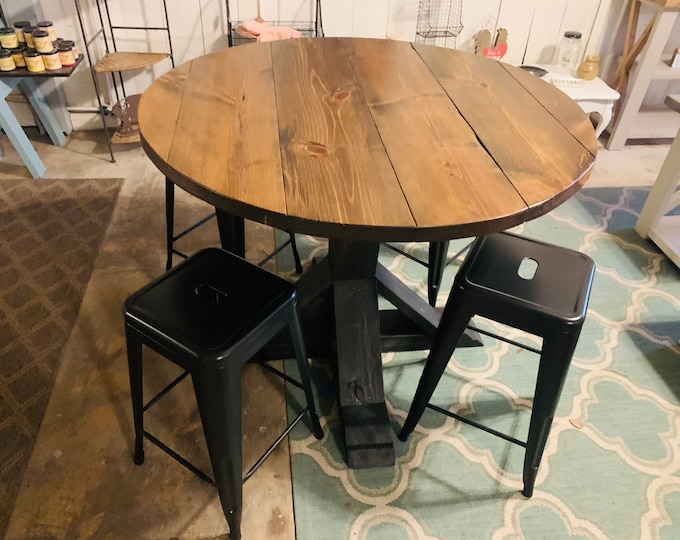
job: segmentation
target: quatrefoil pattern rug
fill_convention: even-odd
[[[342,435],[327,362],[312,361],[326,436],[317,442],[305,427],[296,429],[291,442],[297,540],[344,538],[375,540],[415,539],[616,538],[680,538],[680,272],[651,242],[639,238],[633,227],[649,191],[645,188],[596,188],[584,190],[550,214],[514,229],[518,233],[588,253],[598,266],[588,314],[552,428],[532,499],[521,496],[523,448],[428,410],[408,442],[395,441],[397,460],[394,467],[372,470],[348,470],[342,451]],[[432,401],[520,439],[525,439],[538,362],[536,354],[484,337],[484,347],[456,350]],[[383,355],[385,392],[395,434],[404,420],[426,357],[422,352]],[[380,261],[425,297],[424,267],[384,249]],[[323,241],[301,236],[298,244],[308,259],[326,251]],[[510,336],[540,346],[539,339],[484,321],[476,324],[508,332]],[[448,267],[438,305],[444,305],[457,265]],[[427,257],[427,244],[407,244],[405,248],[418,257]],[[462,243],[456,240],[449,249],[452,255]]]

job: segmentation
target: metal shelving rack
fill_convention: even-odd
[[[115,24],[112,19],[108,0],[74,0],[87,57],[95,89],[100,117],[107,136],[107,141],[112,162],[115,162],[113,144],[139,142],[139,135],[137,124],[137,106],[140,95],[128,96],[125,87],[124,72],[147,68],[169,58],[174,69],[174,58],[166,0],[156,0],[162,3],[163,11],[163,22],[157,26],[138,26]],[[167,35],[167,52],[135,52],[119,51],[115,33],[120,31],[163,32]],[[110,74],[115,97],[116,105],[110,109],[102,102],[102,89],[96,74],[105,73]],[[97,29],[90,36],[84,19],[83,2],[91,15],[91,9],[97,10],[91,18]],[[119,118],[120,124],[115,133],[110,136],[106,118],[111,112]],[[93,48],[98,39],[103,44],[104,54],[100,59],[93,59]]]

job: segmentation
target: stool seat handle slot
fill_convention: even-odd
[[[210,284],[202,284],[195,287],[195,293],[198,297],[215,306],[221,306],[227,304],[229,299],[228,293]]]

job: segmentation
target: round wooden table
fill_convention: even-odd
[[[332,299],[331,334],[307,330],[311,354],[315,353],[314,342],[324,342],[337,355],[338,391],[349,465],[356,468],[393,464],[394,454],[382,386],[381,351],[427,348],[440,314],[377,263],[378,244],[384,241],[442,241],[500,231],[542,215],[568,199],[584,184],[593,166],[597,148],[593,127],[579,106],[553,86],[524,71],[499,62],[448,49],[396,41],[350,38],[315,38],[240,46],[192,60],[157,79],[144,94],[139,105],[139,124],[144,150],[167,179],[217,208],[223,246],[243,254],[243,218],[254,220],[282,229],[329,238],[329,257],[303,275],[297,284],[300,310],[311,310],[318,298]],[[390,300],[411,327],[399,326],[394,314],[380,314],[377,305],[378,292]]]

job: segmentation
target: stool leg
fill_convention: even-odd
[[[524,488],[522,493],[527,498],[532,496],[538,469],[548,437],[555,412],[567,374],[573,353],[575,349],[580,331],[580,327],[570,332],[566,332],[552,338],[544,338],[539,367],[527,441],[523,472]]]
[[[303,270],[299,253],[297,247],[295,236],[294,232],[289,232],[290,241],[294,259],[296,272],[298,274],[302,274]]]
[[[233,539],[239,539],[242,510],[242,455],[241,440],[242,436],[241,421],[241,367],[237,363],[236,368],[228,369],[222,365],[218,368],[212,367],[201,367],[192,373],[192,379],[215,480],[223,511],[230,530],[229,537]],[[237,361],[231,358],[232,363]]]
[[[313,398],[309,369],[308,360],[304,343],[297,311],[293,305],[289,325],[293,344],[295,351],[301,382],[304,389],[308,410],[312,425],[312,431],[315,437],[319,440],[323,438],[323,432]]]
[[[454,285],[454,289],[450,295],[440,321],[438,329],[435,334],[430,351],[406,420],[398,437],[401,441],[405,441],[418,423],[436,387],[455,348],[464,332],[473,313],[466,306],[463,294]]]
[[[136,330],[127,324],[125,328],[128,366],[135,435],[134,452],[134,464],[141,465],[144,461],[143,438],[143,401],[142,368],[142,343]]]
[[[438,293],[441,283],[447,260],[449,241],[431,242],[429,246],[428,257],[428,301],[430,305],[435,307]]]
[[[165,185],[165,201],[166,223],[166,251],[167,255],[166,264],[166,271],[172,267],[174,228],[174,184],[166,176]]]

